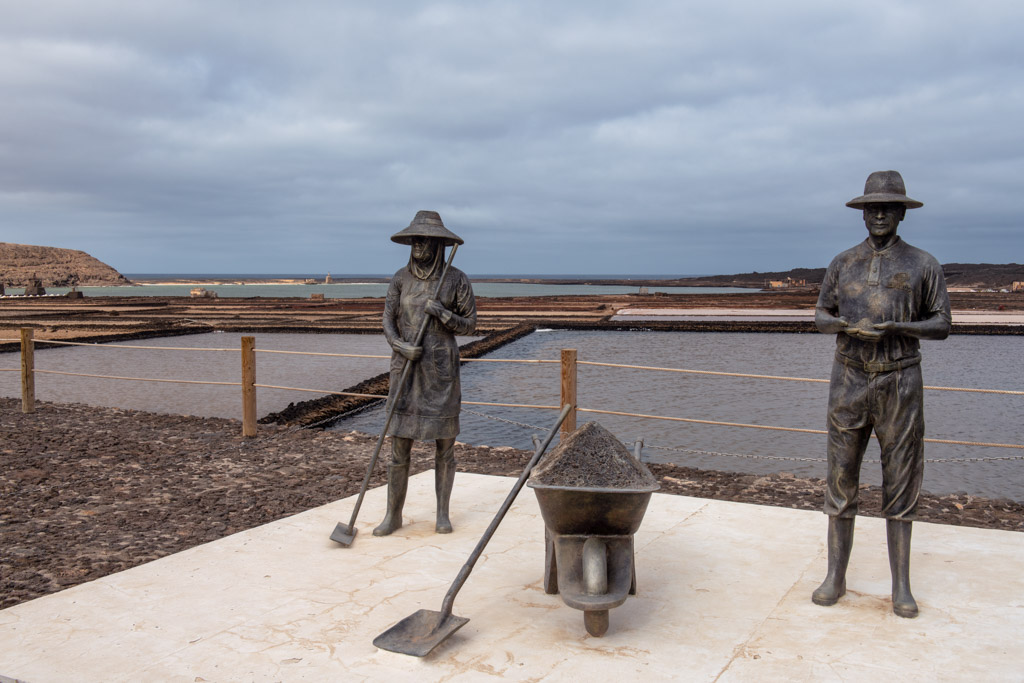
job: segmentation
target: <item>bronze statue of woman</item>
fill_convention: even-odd
[[[454,444],[459,431],[461,396],[459,351],[455,336],[472,334],[476,324],[476,305],[469,279],[462,271],[450,266],[437,298],[433,298],[445,266],[444,251],[446,246],[465,243],[460,237],[446,229],[437,211],[419,211],[409,226],[391,237],[394,242],[412,246],[409,263],[393,275],[386,297],[383,324],[385,337],[393,349],[388,408],[394,403],[394,413],[387,431],[392,438],[392,458],[388,471],[387,511],[384,520],[372,531],[375,536],[389,535],[402,526],[402,513],[407,489],[411,449],[414,440],[434,440],[435,446],[436,533],[452,533],[449,505],[455,474]],[[414,342],[424,316],[430,316],[421,344],[415,347]],[[405,363],[414,363],[405,386],[398,386]]]

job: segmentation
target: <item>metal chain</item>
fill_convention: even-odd
[[[465,408],[462,408],[462,412],[470,413],[482,417],[502,422],[527,429],[538,431],[542,433],[548,430],[549,428],[540,427],[503,418],[487,414],[477,411]]]
[[[828,461],[821,458],[808,458],[730,453],[654,445],[645,443],[645,447],[654,449],[705,455],[754,459],[823,463]],[[926,459],[925,462],[930,463],[957,464],[961,463],[1001,461],[1024,460],[1024,456],[994,456],[991,457],[955,458],[933,459]],[[867,464],[881,464],[880,459],[869,459],[862,461]]]
[[[694,454],[764,460],[773,460],[803,462],[811,462],[822,463],[827,462],[821,458],[809,458],[747,454],[740,454],[674,447],[656,445],[645,443],[643,447],[653,449],[687,453]],[[881,462],[868,460],[867,462]]]
[[[824,458],[798,458],[791,456],[762,456],[746,453],[724,453],[720,451],[703,451],[699,449],[681,449],[675,446],[667,445],[659,445],[644,442],[644,447],[658,451],[670,451],[700,456],[716,456],[722,458],[742,458],[746,460],[775,460],[796,463],[826,463]],[[959,464],[970,463],[982,463],[1013,460],[1024,460],[1024,456],[997,456],[990,458],[946,458],[926,459],[925,463]],[[544,428],[486,414],[464,408],[463,413],[469,413],[484,418],[536,431],[544,431]],[[861,461],[868,465],[881,465],[882,461],[876,458]]]
[[[1024,460],[1024,456],[995,456],[993,457],[956,458],[938,459],[926,459],[925,462],[932,463],[959,463],[980,462],[1001,461]]]

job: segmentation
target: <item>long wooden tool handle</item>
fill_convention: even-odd
[[[404,390],[413,361],[406,359],[398,384],[394,389],[391,404],[387,410],[385,422],[378,439],[348,525],[348,533],[352,533],[368,485],[399,398]],[[453,244],[452,248],[438,281],[433,298],[437,299],[440,295],[442,287],[459,244]],[[421,344],[431,317],[428,313],[424,312],[424,316],[415,339],[414,346],[418,346]]]
[[[565,404],[557,421],[535,452],[531,460],[521,474],[496,515],[459,573],[445,596],[442,606],[442,620],[451,615],[454,599],[465,582],[484,549],[525,483],[533,469],[544,453],[573,407]]]

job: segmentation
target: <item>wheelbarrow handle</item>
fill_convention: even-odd
[[[442,621],[452,614],[453,605],[456,595],[462,587],[483,551],[536,465],[557,433],[562,424],[572,409],[573,405],[564,405],[558,419],[541,444],[537,447],[531,460],[521,474],[496,515],[450,587],[442,603]]]

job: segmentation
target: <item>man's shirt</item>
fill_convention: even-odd
[[[925,320],[937,314],[951,322],[950,306],[943,273],[940,264],[928,253],[912,246],[898,238],[885,249],[875,250],[868,239],[835,257],[827,269],[820,291],[817,307],[846,319],[850,326],[863,327],[886,321],[905,322]],[[893,361],[916,357],[920,346],[918,338],[901,335],[888,335],[876,343],[861,340],[840,332],[836,337],[838,354],[859,361]]]

